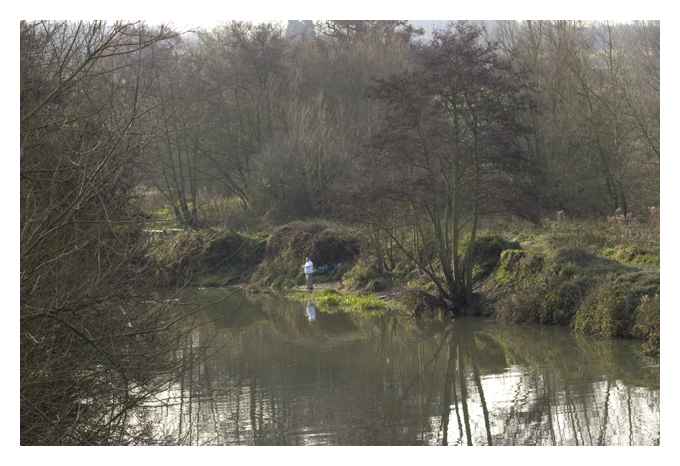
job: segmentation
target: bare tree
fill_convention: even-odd
[[[641,212],[658,202],[658,111],[659,107],[658,76],[658,22],[640,22],[629,24],[613,24],[608,22],[548,21],[527,21],[502,24],[501,33],[502,49],[517,68],[527,70],[537,110],[528,114],[527,123],[531,129],[527,142],[544,206],[553,209],[565,209],[579,215],[610,214],[616,209]]]
[[[142,23],[64,22],[21,22],[21,220],[20,243],[21,440],[22,444],[93,444],[131,441],[127,415],[150,394],[177,368],[168,338],[178,317],[156,305],[142,303],[140,274],[145,270],[142,214],[133,205],[133,188],[137,180],[135,163],[145,139],[136,131],[139,118],[148,110],[141,103],[145,89],[140,57],[146,48],[170,36],[164,28],[149,32]]]
[[[480,29],[464,24],[459,24],[447,32],[436,35],[431,45],[422,48],[420,55],[423,64],[420,69],[382,81],[376,86],[375,96],[386,105],[386,119],[382,129],[373,137],[373,147],[368,164],[374,175],[367,190],[368,198],[385,197],[396,200],[392,208],[401,210],[413,229],[413,247],[409,247],[398,236],[393,238],[400,248],[436,286],[448,307],[457,312],[473,303],[472,288],[473,248],[477,235],[480,216],[492,210],[496,196],[513,199],[512,185],[522,185],[512,172],[522,167],[522,149],[512,137],[523,130],[513,117],[526,108],[516,83],[521,82],[498,57],[494,46],[482,43]]]

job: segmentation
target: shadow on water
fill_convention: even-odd
[[[393,313],[323,312],[311,301],[300,304],[269,296],[249,297],[242,293],[216,300],[224,290],[202,290],[194,296],[200,302],[214,302],[205,309],[205,322],[180,349],[204,354],[163,397],[140,412],[139,419],[153,426],[155,442],[207,445],[305,445],[316,444],[371,445],[635,445],[659,443],[659,413],[658,360],[646,359],[632,342],[578,338],[561,328],[507,326],[473,317],[449,322],[418,322]]]

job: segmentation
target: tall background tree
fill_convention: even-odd
[[[401,214],[402,227],[411,227],[413,239],[408,242],[394,234],[391,225],[388,231],[399,248],[435,284],[440,295],[450,308],[459,311],[472,302],[473,271],[474,263],[472,254],[481,216],[491,214],[500,205],[511,209],[522,201],[526,210],[526,196],[521,196],[523,184],[524,150],[519,140],[524,130],[517,117],[527,111],[529,103],[519,77],[497,53],[495,45],[482,41],[480,28],[462,23],[446,31],[436,33],[431,43],[415,49],[418,68],[379,82],[374,91],[376,98],[385,104],[385,121],[373,137],[372,150],[366,153],[367,184],[363,185],[368,205],[377,197],[394,201],[380,206]]]
[[[527,141],[532,160],[541,175],[538,179],[543,206],[550,209],[566,209],[574,215],[608,215],[618,208],[640,214],[659,202],[659,22],[608,23],[590,23],[575,21],[525,21],[503,23],[499,30],[499,42],[516,67],[528,72],[537,104],[536,112],[529,113],[527,123],[532,128]]]

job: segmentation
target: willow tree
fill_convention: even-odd
[[[403,227],[413,230],[409,240],[392,235],[402,251],[435,285],[441,297],[452,311],[460,311],[472,302],[474,257],[473,252],[481,216],[492,213],[512,212],[524,185],[521,173],[527,173],[518,137],[524,130],[517,122],[517,116],[526,110],[527,102],[519,78],[499,56],[495,45],[483,41],[480,29],[460,22],[443,33],[436,33],[430,43],[415,50],[418,66],[414,69],[377,83],[372,95],[384,104],[384,125],[373,137],[371,156],[368,163],[366,194],[372,199],[388,199],[387,208],[399,212]]]

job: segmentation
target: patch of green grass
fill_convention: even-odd
[[[579,220],[556,223],[551,221],[542,227],[523,225],[504,225],[502,229],[494,230],[500,235],[520,243],[522,249],[533,252],[548,255],[557,250],[572,249],[581,250],[591,254],[602,256],[604,251],[609,250],[607,257],[620,261],[619,257],[609,257],[615,255],[624,259],[628,256],[647,255],[658,256],[659,244],[659,239],[658,229],[653,228],[646,224],[623,225],[594,220]],[[648,265],[649,261],[644,259],[637,265]],[[623,259],[623,263],[630,263]]]
[[[152,210],[150,213],[150,221],[148,222],[146,227],[152,229],[156,229],[175,228],[179,227],[172,209],[169,205]]]
[[[619,245],[612,247],[604,248],[601,253],[603,256],[622,263],[637,266],[660,266],[660,259],[658,251],[654,252],[635,245],[628,245]]]
[[[312,293],[300,291],[296,291],[286,295],[291,299],[301,302],[311,301],[321,308],[326,311],[334,311],[334,310],[366,312],[367,311],[384,311],[390,309],[394,309],[399,307],[398,303],[391,301],[381,299],[374,295],[368,294],[341,293],[334,290],[325,290],[321,292]]]

